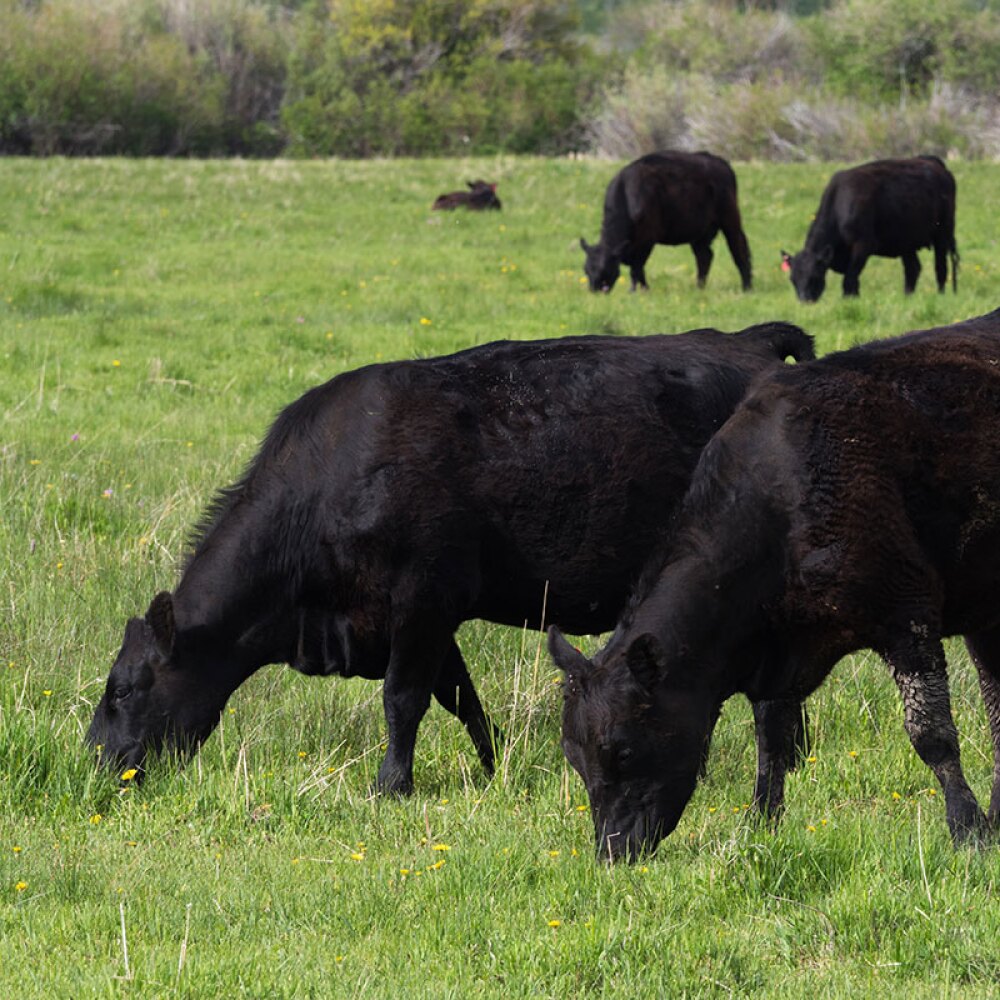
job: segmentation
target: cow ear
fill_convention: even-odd
[[[176,627],[171,594],[167,592],[160,592],[153,599],[146,613],[146,622],[151,628],[158,651],[168,660],[173,654],[176,635]]]
[[[585,239],[586,238],[581,237],[579,242],[581,248],[585,253],[589,253],[591,248]]]
[[[626,663],[636,680],[647,690],[652,690],[655,686],[663,671],[666,664],[666,658],[662,647],[658,639],[649,632],[641,635],[632,642],[626,652]]]
[[[471,190],[476,190],[478,182],[476,181],[467,181],[467,187]]]
[[[567,674],[568,690],[578,689],[582,691],[585,687],[587,674],[591,666],[590,661],[577,649],[566,640],[557,627],[553,625],[548,628],[548,648],[551,656],[556,665]]]
[[[792,260],[792,255],[781,249],[781,267],[782,271],[787,273],[791,270]]]

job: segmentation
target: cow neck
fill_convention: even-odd
[[[729,690],[738,689],[745,674],[756,669],[759,641],[769,628],[769,609],[781,594],[784,583],[784,547],[766,514],[744,521],[738,530],[726,531],[724,525],[688,536],[675,551],[676,555],[653,582],[647,595],[636,606],[627,633],[631,637],[650,632],[660,640],[670,667],[691,682]],[[713,676],[717,670],[725,673],[725,678]]]
[[[275,582],[279,575],[250,569],[249,561],[255,557],[248,540],[241,538],[239,532],[228,531],[223,537],[216,533],[204,540],[193,554],[173,596],[179,646],[190,660],[210,662],[217,666],[226,664],[244,678],[266,663],[286,661],[290,630],[294,624],[294,603]]]

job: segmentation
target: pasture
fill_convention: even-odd
[[[753,777],[753,723],[746,703],[730,701],[716,731],[707,774],[676,831],[646,863],[610,868],[595,863],[585,790],[559,751],[560,680],[538,634],[476,622],[458,636],[485,705],[508,735],[494,779],[485,779],[463,727],[434,705],[418,737],[414,797],[400,803],[369,796],[385,731],[378,683],[305,677],[278,666],[263,669],[232,697],[218,730],[184,769],[162,761],[138,789],[95,770],[82,739],[130,615],[142,614],[156,590],[173,588],[189,532],[215,491],[237,477],[278,410],[314,384],[373,361],[444,353],[489,340],[594,333],[642,334],[787,319],[815,335],[818,351],[982,314],[1000,304],[996,164],[949,163],[958,183],[959,294],[936,294],[929,251],[915,295],[904,298],[900,262],[873,258],[862,275],[860,299],[842,300],[838,276],[817,305],[801,305],[780,266],[780,250],[798,251],[832,166],[735,164],[756,289],[747,295],[721,238],[706,290],[698,292],[690,248],[655,248],[647,268],[650,293],[594,296],[585,287],[578,238],[597,239],[604,188],[619,163],[503,158],[471,161],[247,162],[0,160],[0,995],[23,997],[463,997],[994,996],[1000,976],[1000,850],[952,850],[933,779],[905,738],[898,696],[881,662],[869,653],[845,659],[811,703],[812,754],[788,781],[785,816],[776,833],[758,826],[747,812]],[[954,706],[968,779],[982,800],[993,764],[976,679],[961,642],[948,645]],[[499,183],[502,213],[430,212],[434,197],[479,176]]]

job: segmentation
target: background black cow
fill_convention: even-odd
[[[457,191],[439,195],[432,206],[432,210],[452,210],[463,206],[471,210],[498,210],[502,209],[502,204],[496,193],[497,184],[479,179],[467,182],[468,191]]]
[[[132,618],[88,735],[109,760],[139,768],[151,747],[197,744],[213,730],[228,696],[262,664],[282,661],[305,673],[382,677],[390,743],[377,780],[382,791],[409,792],[416,732],[432,695],[466,724],[485,768],[493,767],[495,732],[480,704],[453,634],[460,623],[473,617],[540,628],[543,616],[574,632],[610,629],[688,481],[701,447],[732,412],[754,374],[787,356],[812,357],[811,339],[794,326],[769,324],[730,335],[709,331],[639,338],[589,337],[486,345],[441,358],[376,365],[347,373],[307,393],[281,413],[242,480],[219,495],[174,593],[157,594],[144,619]]]
[[[953,291],[957,289],[957,252],[954,234],[956,203],[956,181],[940,159],[931,155],[909,159],[880,160],[835,173],[827,185],[802,251],[792,256],[782,250],[782,267],[788,271],[799,298],[807,302],[818,301],[824,290],[827,269],[843,274],[843,295],[859,295],[859,276],[869,256],[902,257],[905,291],[908,295],[914,290],[921,268],[916,250],[933,246],[938,290],[944,292],[949,254],[951,259]]]
[[[721,228],[740,274],[744,291],[752,287],[751,258],[738,207],[736,177],[727,161],[706,152],[689,153],[668,151],[646,155],[624,167],[611,181],[606,191],[600,239],[596,245],[590,245],[581,237],[580,244],[586,255],[585,270],[591,290],[609,292],[618,279],[622,263],[630,268],[632,288],[648,288],[644,267],[655,244],[690,244],[696,258],[698,287],[704,287],[713,257],[712,242]]]
[[[1000,310],[976,320],[867,345],[763,376],[703,453],[682,506],[667,562],[647,578],[607,647],[590,663],[552,629],[549,650],[568,674],[565,690],[563,742],[568,758],[588,786],[600,854],[633,857],[673,830],[693,791],[704,745],[721,702],[738,691],[770,707],[765,718],[756,713],[759,759],[755,798],[771,814],[781,807],[785,765],[800,702],[818,686],[842,656],[869,647],[886,659],[903,698],[905,726],[916,751],[941,782],[950,832],[957,843],[985,829],[986,820],[963,774],[950,704],[942,636],[962,634],[977,666],[993,742],[993,778],[989,820],[1000,824],[1000,457],[995,441],[1000,419]]]

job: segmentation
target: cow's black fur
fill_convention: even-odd
[[[690,153],[669,151],[646,155],[624,167],[611,181],[606,191],[600,240],[591,246],[581,237],[580,244],[586,255],[585,270],[591,291],[609,292],[619,277],[621,264],[630,267],[631,289],[646,288],[645,264],[656,244],[673,245],[690,244],[696,258],[698,287],[705,285],[713,257],[711,243],[721,229],[741,277],[743,290],[752,288],[751,258],[738,207],[736,177],[727,161],[706,152]]]
[[[903,698],[906,729],[918,754],[933,771],[943,788],[948,825],[956,843],[982,832],[988,824],[961,771],[957,733],[951,716],[942,636],[963,635],[976,664],[990,726],[994,760],[989,822],[1000,822],[1000,458],[995,439],[1000,422],[1000,310],[974,320],[866,345],[762,376],[730,419],[705,448],[682,505],[666,563],[647,576],[607,647],[591,663],[550,629],[550,651],[566,672],[563,741],[568,758],[588,786],[600,854],[633,858],[673,830],[694,788],[702,751],[721,702],[738,691],[769,710],[756,716],[760,758],[754,799],[773,815],[782,805],[785,767],[798,704],[821,683],[841,656],[869,647],[886,659]]]
[[[432,210],[452,210],[463,206],[471,210],[498,210],[502,209],[502,204],[496,193],[497,184],[479,180],[466,182],[470,191],[457,191],[439,195],[432,206]]]
[[[859,295],[859,276],[869,256],[902,257],[905,293],[913,293],[921,270],[917,250],[933,246],[938,290],[943,293],[947,280],[949,254],[952,265],[952,287],[956,291],[958,257],[954,235],[956,202],[956,180],[937,156],[923,156],[914,158],[876,161],[835,173],[827,185],[802,251],[792,256],[782,250],[782,260],[801,301],[818,301],[824,290],[827,269],[843,274],[843,295]]]
[[[689,480],[702,445],[732,412],[754,374],[786,357],[812,357],[811,339],[794,326],[769,324],[730,335],[708,330],[639,338],[582,337],[532,342],[498,342],[446,357],[377,365],[347,373],[307,393],[280,414],[242,479],[221,494],[203,525],[175,592],[157,595],[144,619],[132,619],[89,731],[111,761],[140,768],[150,747],[199,743],[211,732],[230,693],[264,663],[285,662],[304,673],[383,677],[390,745],[377,782],[383,791],[410,791],[415,734],[432,695],[465,723],[486,769],[493,767],[495,733],[478,700],[453,634],[461,622],[475,617],[534,629],[551,620],[576,633],[611,629],[643,564]]]

